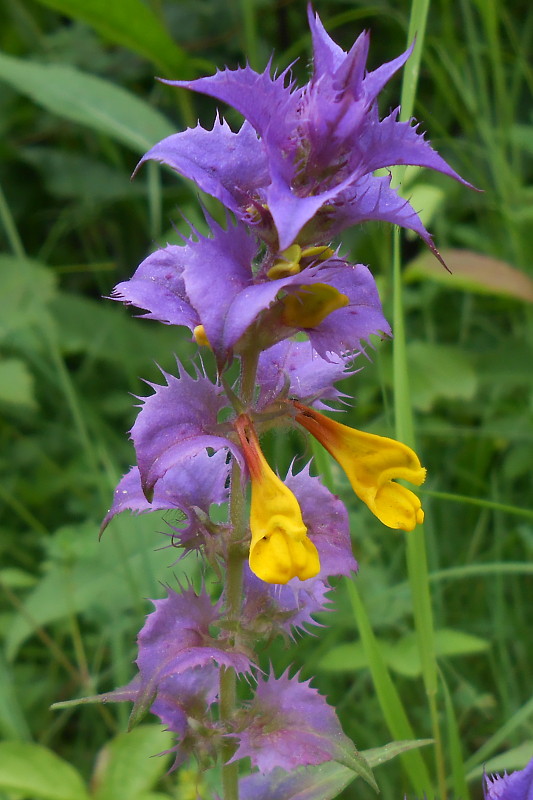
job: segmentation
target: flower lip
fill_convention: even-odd
[[[251,541],[249,559],[250,570],[266,583],[284,584],[294,577],[305,580],[319,574],[320,562],[317,548],[309,538],[298,501],[291,491],[271,469],[262,453],[256,433],[249,417],[242,413],[235,424],[249,471],[252,485],[250,515]]]
[[[399,478],[418,486],[425,482],[426,472],[414,451],[402,443],[389,438],[359,431],[337,422],[294,400],[293,404],[297,412],[295,419],[314,436],[338,462],[345,472],[355,493],[386,526],[395,529],[410,531],[423,522],[424,515],[419,498],[411,491],[395,481]]]

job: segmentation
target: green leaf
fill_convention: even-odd
[[[514,298],[527,302],[533,302],[533,280],[524,272],[501,260],[471,251],[450,249],[441,251],[442,256],[451,271],[451,274],[445,271],[431,253],[425,253],[410,263],[405,269],[403,274],[405,282],[412,282],[430,279],[449,289]]]
[[[88,800],[89,796],[81,776],[73,767],[45,747],[33,743],[11,742],[0,742],[0,788],[7,791],[16,792],[19,796],[36,800]]]
[[[146,189],[142,181],[131,182],[128,170],[120,170],[94,158],[52,147],[33,146],[19,150],[19,155],[27,162],[40,171],[49,193],[60,198],[79,198],[86,202],[103,202],[136,197],[145,193]]]
[[[82,20],[92,26],[105,38],[127,48],[152,61],[170,74],[178,72],[181,79],[192,77],[188,55],[174,42],[161,22],[148,5],[138,0],[120,0],[120,2],[109,2],[109,0],[38,0],[42,4],[71,17]]]
[[[400,639],[395,643],[379,640],[380,649],[385,662],[389,668],[404,676],[414,678],[421,675],[421,667],[416,633],[410,633]],[[489,641],[458,630],[444,629],[435,631],[435,649],[438,657],[449,657],[471,655],[486,651],[491,646]],[[319,663],[320,668],[333,672],[351,671],[368,667],[368,661],[361,641],[350,644],[345,644],[332,648],[322,659]]]
[[[135,797],[135,800],[170,800],[169,795],[157,792],[143,792]]]
[[[336,762],[327,762],[318,766],[302,768],[294,771],[289,774],[282,770],[276,770],[271,774],[270,793],[279,800],[332,800],[355,779],[356,775],[353,770]],[[432,740],[411,740],[405,741],[392,742],[382,747],[366,751],[359,754],[366,762],[368,766],[374,767],[386,762],[405,752],[430,744]],[[254,780],[252,775],[249,780]],[[376,784],[371,784],[377,789]]]
[[[2,652],[0,652],[0,735],[3,739],[28,740],[32,738],[28,722],[20,702],[20,696],[24,695],[24,691],[17,681],[13,671],[6,663]]]
[[[413,340],[407,346],[407,356],[409,367],[410,384],[412,405],[422,411],[429,411],[438,400],[473,400],[478,388],[478,376],[467,355],[457,347]],[[386,381],[392,386],[393,375],[391,353],[384,353],[382,361]]]
[[[163,326],[157,327],[147,320],[141,321],[133,317],[116,303],[98,301],[93,299],[60,292],[50,305],[50,310],[56,324],[61,350],[67,354],[84,353],[93,358],[113,363],[136,374],[146,374],[146,367],[152,364],[154,359],[159,362],[174,351],[184,362],[193,354],[194,348],[183,336],[181,342],[174,326]]]
[[[119,86],[66,65],[53,65],[30,62],[0,53],[0,78],[22,93],[32,98],[35,102],[61,117],[83,125],[106,134],[142,154],[156,142],[175,132],[172,126],[166,118],[143,101]]]
[[[153,788],[158,779],[165,773],[169,766],[170,754],[158,755],[172,746],[173,738],[171,732],[163,731],[160,725],[143,725],[128,733],[121,733],[109,742],[100,752],[92,782],[94,789],[94,800],[135,800],[141,792],[145,792]]]
[[[24,407],[27,409],[35,409],[37,405],[34,394],[34,387],[33,376],[28,369],[25,363],[19,359],[11,358],[0,362],[0,402]]]
[[[278,800],[333,800],[347,786],[355,779],[356,775],[352,770],[336,762],[326,762],[317,766],[300,768],[289,773],[280,769],[274,770],[268,777],[269,793]],[[258,779],[257,775],[252,775],[243,779],[244,787],[248,783],[254,784]]]
[[[363,755],[357,751],[351,740],[346,737],[347,744],[343,746],[344,751],[343,756],[338,758],[337,761],[353,771],[357,777],[362,777],[376,792],[380,792],[372,772],[371,768]]]
[[[483,764],[470,771],[467,776],[468,781],[480,779],[484,773],[488,774],[508,772],[523,769],[533,757],[533,740],[528,740],[516,747],[502,754],[499,754],[486,759]]]
[[[377,748],[373,748],[365,751],[361,751],[361,755],[363,755],[369,766],[373,768],[389,761],[397,756],[410,750],[429,745],[435,742],[431,739],[425,739],[421,740],[408,740],[391,742],[383,746]]]
[[[20,259],[14,256],[0,255],[0,340],[14,330],[26,327],[41,320],[46,305],[55,295],[56,280],[52,271],[38,262],[27,259]]]
[[[22,612],[14,615],[12,624],[6,635],[6,655],[9,660],[15,656],[20,646],[37,626],[45,625],[81,612],[101,614],[102,609],[109,616],[111,608],[115,614],[136,605],[140,597],[158,597],[158,581],[162,583],[169,581],[168,564],[170,560],[168,552],[158,546],[162,542],[153,534],[161,524],[161,515],[155,512],[144,516],[124,515],[124,519],[114,519],[113,526],[99,542],[97,523],[87,522],[58,529],[48,544],[53,553],[43,578],[25,600]],[[172,577],[178,581],[185,570],[193,577],[194,565],[180,561],[172,568]]]
[[[475,395],[477,388],[477,376],[467,357],[458,348],[454,347],[423,342],[411,342],[408,346],[408,361],[410,366],[409,371],[413,405],[420,410],[429,411],[438,399],[462,400],[471,400]]]
[[[414,187],[409,189],[407,193],[408,195],[410,204],[415,208],[424,226],[429,228],[445,197],[445,193],[441,188],[422,183],[417,183]],[[417,234],[413,231],[406,231],[406,237],[413,240],[417,238]]]
[[[35,576],[31,573],[20,568],[12,566],[0,569],[0,581],[3,585],[13,589],[27,589],[35,586],[36,580]]]

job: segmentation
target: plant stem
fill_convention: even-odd
[[[230,523],[232,527],[232,540],[229,546],[226,573],[225,593],[227,618],[236,624],[239,618],[242,600],[242,570],[243,562],[242,553],[238,542],[242,535],[246,521],[245,513],[246,509],[245,499],[241,486],[241,470],[235,459],[232,466],[230,512]],[[219,708],[221,721],[230,722],[235,711],[237,695],[236,686],[237,677],[234,668],[221,668],[220,679],[220,699]],[[224,764],[222,768],[223,796],[225,800],[238,800],[239,796],[238,777],[238,763]],[[225,762],[231,757],[233,748],[230,742],[222,745],[222,757]]]
[[[435,759],[438,793],[442,800],[446,800],[446,773],[437,701],[438,678],[434,636],[434,623],[429,581],[428,561],[423,527],[409,533],[407,540],[407,566],[413,601],[414,619],[425,687],[431,720],[432,733],[435,743]],[[408,364],[404,318],[399,229],[395,228],[393,235],[393,274],[392,279],[394,294],[393,308],[394,326],[393,355],[394,398],[396,437],[413,448],[415,436],[408,373]],[[413,112],[420,64],[430,0],[413,0],[410,18],[408,35],[409,43],[416,37],[414,51],[404,71],[401,99],[401,120],[409,120]],[[403,168],[394,176],[401,181]]]
[[[0,187],[0,219],[3,225],[8,242],[14,255],[20,259],[24,259],[26,254],[13,217],[1,186]]]
[[[239,621],[242,603],[243,569],[242,539],[247,526],[246,497],[242,485],[242,476],[240,466],[234,458],[232,467],[231,484],[230,511],[229,517],[232,530],[232,537],[229,545],[226,572],[225,598],[227,618],[237,626]],[[234,668],[222,668],[220,676],[220,699],[219,708],[221,721],[230,722],[235,712],[237,697],[237,677]],[[249,407],[253,400],[259,351],[251,350],[243,355],[241,365],[241,399],[244,406]],[[222,765],[223,800],[238,800],[239,796],[238,775],[239,771],[238,763],[224,764]],[[230,758],[233,750],[232,743],[222,745],[222,756],[225,762]]]

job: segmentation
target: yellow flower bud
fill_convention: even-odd
[[[273,280],[288,277],[297,274],[301,271],[300,265],[301,249],[298,244],[293,244],[281,253],[279,260],[267,271],[267,278]]]
[[[295,419],[312,434],[330,453],[344,470],[355,493],[384,524],[391,528],[412,531],[416,525],[423,522],[424,515],[419,498],[410,490],[394,482],[398,477],[418,486],[425,482],[426,472],[414,451],[402,443],[392,439],[358,431],[335,421],[295,401],[294,406],[299,412]]]
[[[205,346],[211,349],[211,347],[208,339],[203,325],[197,325],[193,331],[193,336],[196,342],[200,346]]]
[[[326,260],[335,255],[335,251],[328,246],[324,245],[320,246],[309,247],[304,249],[301,254],[301,258],[312,258],[321,261]]]
[[[262,453],[257,436],[250,420],[245,414],[237,419],[236,426],[250,474],[251,482],[251,500],[250,517],[251,541],[249,559],[250,568],[262,581],[274,584],[285,584],[294,577],[304,580],[316,576],[320,570],[319,556],[316,547],[309,538],[296,497],[271,469]]]

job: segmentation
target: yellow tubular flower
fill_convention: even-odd
[[[312,434],[330,453],[344,470],[355,493],[384,524],[391,528],[410,531],[423,521],[424,515],[419,498],[410,490],[394,482],[398,477],[418,486],[425,482],[426,472],[414,451],[396,440],[359,431],[339,423],[295,401],[294,405],[298,412],[295,419]]]
[[[282,301],[284,307],[281,318],[283,323],[289,327],[304,328],[312,328],[317,326],[332,312],[349,304],[349,300],[347,296],[328,284],[316,283],[304,287],[295,293],[286,295]]]
[[[265,582],[275,584],[285,584],[294,577],[304,580],[316,576],[320,570],[319,556],[316,548],[307,535],[307,529],[303,521],[300,508],[295,496],[270,468],[262,452],[252,423],[246,415],[241,415],[236,422],[236,426],[250,474],[252,487],[250,516],[251,540],[249,562],[252,572]]]

